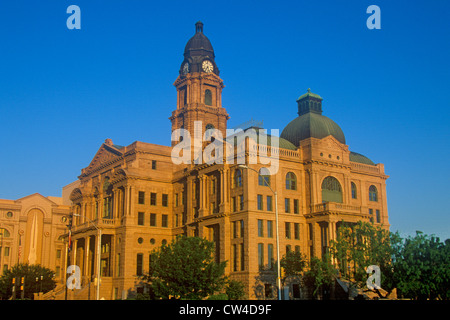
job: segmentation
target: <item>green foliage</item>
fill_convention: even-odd
[[[399,292],[403,297],[415,299],[450,299],[450,238],[443,243],[436,236],[429,236],[417,231],[415,237],[409,237],[401,240],[399,245],[393,256],[394,279]]]
[[[157,299],[167,299],[171,298],[184,299],[203,299],[220,291],[225,286],[226,280],[224,273],[226,262],[216,263],[214,257],[214,243],[198,237],[192,237],[178,236],[170,245],[164,245],[151,253],[150,265],[148,274],[141,278],[148,283],[151,291],[151,296]]]
[[[393,252],[393,248],[390,241],[396,239],[390,232],[382,228],[373,226],[373,224],[359,221],[357,224],[347,224],[343,223],[337,230],[337,241],[330,240],[330,252],[337,261],[337,267],[342,277],[348,280],[354,281],[363,287],[368,277],[366,270],[369,265],[378,265],[382,273],[382,282],[387,289],[391,289],[393,284],[393,275],[391,263],[391,259]]]
[[[284,277],[282,277],[283,284],[287,277],[294,276],[301,276],[307,264],[305,255],[304,255],[299,252],[295,251],[288,251],[283,257],[280,261],[280,265],[284,270]]]
[[[20,278],[24,277],[24,299],[33,299],[33,293],[41,292],[41,287],[44,293],[54,289],[56,287],[56,283],[54,279],[54,271],[39,265],[18,264],[7,270],[4,270],[3,274],[0,278],[0,294],[3,299],[8,299],[12,296],[13,278],[16,278],[16,298],[20,299],[20,294],[19,290],[20,282]],[[43,276],[43,280],[41,280],[41,276]],[[39,281],[35,281],[37,277]]]
[[[226,294],[230,300],[237,300],[244,299],[245,297],[244,285],[242,282],[234,280],[230,280],[229,282],[228,280],[225,290]]]
[[[330,259],[329,255],[325,255],[323,260],[316,257],[312,257],[309,262],[308,270],[304,274],[303,278],[307,287],[312,289],[312,294],[314,298],[317,298],[321,290],[325,287],[329,286],[333,283],[336,271],[332,265]]]

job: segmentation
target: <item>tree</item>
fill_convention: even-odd
[[[372,223],[360,222],[353,224],[347,224],[343,223],[337,230],[337,240],[330,240],[330,252],[333,258],[337,260],[337,266],[342,278],[355,282],[361,286],[365,284],[368,277],[366,271],[368,266],[372,265],[376,265],[380,267],[382,280],[381,286],[388,290],[393,289],[393,271],[391,261],[394,247],[390,245],[398,240],[397,236],[380,227],[375,227]]]
[[[438,237],[426,235],[417,230],[415,237],[410,236],[405,239],[401,239],[400,245],[398,247],[393,256],[394,281],[401,295],[407,298],[416,299],[450,299],[450,240],[448,238],[443,244]]]
[[[245,296],[244,285],[242,282],[234,280],[229,280],[226,285],[225,291],[228,297],[228,299],[233,300],[237,300],[244,299]]]
[[[202,299],[223,289],[226,283],[226,278],[224,273],[226,262],[216,263],[214,256],[214,243],[198,237],[191,237],[179,236],[168,245],[164,245],[151,253],[150,260],[149,273],[141,278],[148,283],[151,292],[151,296],[158,299],[167,299],[171,298],[184,299]]]
[[[312,294],[313,298],[317,299],[320,293],[325,289],[332,285],[336,272],[336,271],[332,265],[328,254],[323,256],[323,260],[316,257],[312,257],[309,262],[308,270],[304,274],[303,278],[305,282],[306,286],[312,290]]]
[[[24,299],[33,299],[34,295],[32,294],[39,292],[47,292],[54,289],[56,287],[56,283],[54,279],[54,271],[39,265],[17,264],[10,269],[4,270],[3,274],[0,278],[0,294],[3,299],[8,299],[12,296],[13,278],[16,279],[16,288],[17,299],[21,298],[21,293],[18,291],[21,284],[20,283],[22,276],[24,279]]]
[[[295,251],[287,251],[286,253],[280,261],[280,265],[284,272],[284,277],[282,276],[283,285],[288,277],[301,276],[307,264],[305,256],[299,252]]]

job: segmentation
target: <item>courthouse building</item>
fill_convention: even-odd
[[[88,289],[93,300],[98,267],[97,261],[98,235],[101,228],[100,263],[101,284],[100,296],[106,299],[119,299],[147,290],[138,276],[147,273],[151,251],[171,241],[178,235],[205,237],[215,243],[215,257],[217,261],[227,261],[226,273],[232,279],[243,281],[249,299],[268,299],[276,297],[276,275],[273,270],[277,257],[276,246],[275,203],[278,203],[280,251],[281,257],[289,250],[298,250],[308,257],[321,257],[336,236],[336,230],[342,222],[372,221],[376,225],[389,228],[386,194],[386,176],[383,164],[376,164],[366,157],[350,150],[342,129],[334,121],[322,114],[327,112],[322,97],[308,89],[291,105],[292,119],[288,118],[279,138],[271,137],[264,142],[259,124],[249,125],[256,134],[256,145],[246,138],[245,151],[242,155],[247,168],[236,161],[209,164],[204,161],[196,164],[174,163],[171,152],[177,143],[167,146],[137,141],[127,146],[117,145],[110,139],[106,139],[87,167],[82,169],[76,184],[70,187],[69,204],[73,216],[71,233],[72,243],[69,262],[80,267],[84,298]],[[200,130],[197,124],[201,121],[200,135],[208,129],[218,129],[226,140],[228,114],[222,103],[221,95],[224,87],[211,43],[203,32],[203,24],[199,21],[195,26],[195,34],[186,44],[183,59],[174,85],[177,91],[176,106],[169,118],[173,132],[177,129],[187,129],[193,137]],[[278,172],[269,176],[262,170],[267,164],[248,161],[253,154],[263,151],[278,158]],[[48,249],[53,257],[59,249],[65,256],[68,234],[66,227],[64,231],[58,229]],[[286,290],[291,298],[301,298],[301,283],[290,282]],[[3,217],[9,209],[0,208],[2,226],[16,235],[17,230]],[[52,204],[55,222],[64,210]],[[44,257],[51,266],[62,268],[55,258]],[[202,142],[192,154],[207,147],[208,142]],[[19,219],[30,221],[31,215],[24,213]],[[234,161],[240,156],[236,151]]]

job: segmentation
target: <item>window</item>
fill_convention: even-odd
[[[260,269],[262,269],[264,266],[264,244],[260,243],[258,245],[258,264]]]
[[[273,249],[273,244],[268,244],[268,265],[269,269],[271,269],[272,270],[274,266],[274,262]]]
[[[234,244],[233,247],[233,271],[237,271],[238,269],[238,251],[237,251],[238,249],[236,244]]]
[[[266,201],[267,199],[267,211],[272,211],[273,207],[272,209],[272,196],[267,196]]]
[[[168,227],[168,216],[167,214],[163,214],[162,217],[162,227]]]
[[[263,196],[259,194],[257,196],[257,206],[258,210],[263,210]]]
[[[298,214],[299,212],[299,201],[298,199],[294,199],[293,202],[293,210],[294,214]]]
[[[381,210],[376,210],[376,222],[379,223],[381,222],[380,211]]]
[[[266,168],[261,168],[259,172],[258,179],[258,184],[261,186],[270,186],[270,179],[269,170]]]
[[[378,194],[377,189],[373,184],[371,187],[370,185],[369,192],[369,199],[370,201],[374,201],[377,202],[378,200]]]
[[[267,222],[267,237],[272,238],[273,236],[273,221],[269,220]]]
[[[297,188],[297,184],[296,175],[292,172],[288,172],[286,176],[286,189],[289,190],[296,190]]]
[[[138,225],[144,225],[144,212],[138,212]]]
[[[175,195],[175,207],[178,207],[179,203],[179,195],[177,192]]]
[[[285,222],[285,235],[286,239],[291,239],[291,233],[290,226],[290,222]]]
[[[157,162],[156,160],[152,160],[152,169],[155,170],[156,170],[156,166]]]
[[[205,91],[205,95],[204,100],[205,98],[205,104],[211,106],[212,106],[212,94],[211,90],[207,89]]]
[[[150,204],[152,205],[156,205],[157,203],[157,197],[156,193],[151,193],[150,198]]]
[[[232,212],[236,212],[237,210],[237,208],[236,197],[232,197]]]
[[[167,207],[168,205],[168,194],[163,194],[162,197],[162,206]]]
[[[145,192],[141,191],[139,191],[138,198],[138,204],[145,204]]]
[[[300,238],[300,227],[299,223],[294,223],[294,238],[297,240],[301,239]]]
[[[245,196],[241,195],[239,197],[239,206],[240,210],[244,210],[244,197]]]
[[[143,275],[143,254],[139,253],[137,254],[136,265],[136,275],[141,276],[139,275]]]
[[[151,213],[150,216],[150,226],[156,226],[156,215],[155,213]]]
[[[300,285],[298,284],[293,284],[292,286],[293,298],[296,299],[300,299]]]
[[[240,169],[238,169],[235,171],[234,182],[234,187],[241,187],[242,185],[242,173]]]
[[[272,286],[270,283],[266,283],[264,286],[265,292],[265,298],[272,298],[273,293]]]
[[[370,222],[374,223],[372,222],[374,222],[373,215],[373,209],[369,209],[369,218]]]
[[[258,237],[263,237],[264,235],[264,230],[263,232],[264,225],[263,220],[258,220]]]
[[[285,198],[285,213],[290,213],[290,200],[289,198]]]
[[[335,202],[342,203],[342,189],[340,184],[338,180],[332,176],[328,176],[323,180],[322,185],[322,202]]]
[[[351,182],[351,193],[352,199],[357,199],[357,191],[356,184],[353,182]]]
[[[241,256],[240,260],[241,266],[241,271],[244,271],[245,269],[245,263],[244,265],[245,258],[244,245],[242,242],[240,245],[240,250]]]

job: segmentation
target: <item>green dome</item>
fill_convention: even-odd
[[[303,114],[291,121],[283,130],[280,137],[287,140],[296,146],[299,146],[301,140],[306,139],[311,137],[321,139],[331,135],[337,139],[341,143],[345,144],[345,137],[341,128],[331,119],[318,113],[310,112]]]
[[[359,163],[371,165],[375,165],[375,163],[371,160],[365,156],[361,154],[354,152],[350,152],[350,156],[349,157],[350,161]]]

